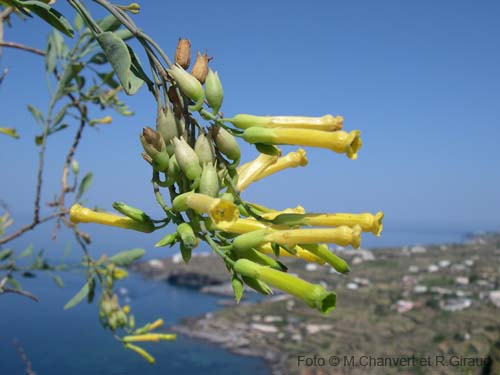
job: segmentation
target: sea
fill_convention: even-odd
[[[149,343],[143,346],[156,358],[156,364],[151,365],[134,353],[127,350],[107,331],[100,326],[96,305],[83,302],[71,309],[64,311],[63,306],[85,283],[85,275],[81,272],[56,272],[63,280],[65,285],[62,289],[54,283],[51,273],[39,272],[35,278],[20,278],[23,287],[41,299],[38,303],[14,294],[0,295],[0,375],[17,375],[26,374],[28,360],[33,373],[40,375],[141,375],[194,374],[213,375],[237,374],[270,375],[270,369],[263,359],[237,355],[210,343],[192,339],[179,335],[176,341]],[[164,319],[167,326],[179,323],[183,318],[198,316],[221,309],[220,297],[203,294],[193,289],[173,286],[163,282],[148,281],[132,273],[129,278],[120,283],[118,292],[123,300],[129,300],[138,325],[160,318]],[[441,244],[465,241],[470,231],[462,229],[427,229],[423,226],[418,230],[413,227],[386,230],[380,238],[369,237],[362,248],[412,245],[417,244]],[[95,255],[102,251],[111,254],[121,249],[145,246],[148,250],[148,258],[174,255],[176,249],[162,250],[153,248],[146,238],[131,234],[100,232],[98,228]],[[13,247],[20,250],[32,242],[37,249],[44,248],[49,261],[55,263],[64,259],[69,263],[74,262],[80,254],[76,248],[67,258],[63,258],[65,250],[71,243],[71,237],[60,238],[54,243],[41,236],[47,231],[40,230],[14,242]]]

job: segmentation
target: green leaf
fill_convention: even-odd
[[[69,309],[73,307],[82,301],[89,293],[89,288],[90,286],[88,281],[78,292],[78,293],[73,296],[65,305],[64,308],[65,310]]]
[[[64,118],[66,114],[67,109],[70,107],[70,104],[66,104],[57,112],[52,121],[52,126],[55,126],[59,124]]]
[[[67,242],[64,252],[63,257],[68,257],[70,255],[71,251],[71,243],[69,242]]]
[[[239,303],[243,295],[244,287],[243,281],[239,278],[238,278],[236,274],[233,274],[232,280],[231,282],[236,302]]]
[[[53,34],[51,34],[48,39],[46,50],[45,61],[45,68],[47,73],[50,74],[53,72],[56,66],[57,52],[57,51],[53,37]]]
[[[279,257],[280,251],[280,247],[277,243],[273,242],[272,244],[271,242],[271,247],[275,256],[278,257]]]
[[[9,249],[5,249],[1,251],[0,252],[0,261],[2,261],[6,259],[12,255],[13,251],[12,249],[8,248]]]
[[[136,248],[130,250],[122,251],[114,255],[108,259],[109,261],[110,262],[118,266],[127,266],[129,265],[136,260],[139,259],[144,256],[145,252],[145,250],[140,248]]]
[[[16,129],[12,128],[10,128],[0,127],[0,133],[3,134],[4,134],[13,138],[18,139],[20,138],[19,134],[18,134]]]
[[[79,200],[86,191],[88,191],[92,183],[93,179],[93,174],[90,172],[83,177],[83,178],[79,186],[78,191],[76,198],[76,200]]]
[[[280,155],[280,151],[279,150],[276,146],[268,144],[258,143],[256,143],[255,146],[257,150],[261,153],[273,156],[278,156]]]
[[[135,94],[142,84],[143,81],[132,73],[131,68],[132,61],[127,45],[117,36],[111,32],[104,32],[96,36],[96,38],[117,76],[125,92],[129,95]]]
[[[102,52],[98,52],[91,57],[89,61],[91,63],[99,65],[106,64],[108,61],[105,54]]]
[[[69,92],[73,89],[70,84],[73,78],[78,75],[78,74],[83,68],[83,63],[75,63],[66,66],[63,73],[60,78],[57,84],[56,89],[53,95],[52,100],[53,103],[57,102],[60,98]]]
[[[21,284],[15,279],[11,276],[9,276],[7,277],[7,281],[14,289],[18,290],[22,290]]]
[[[110,14],[109,15],[97,21],[97,23],[100,29],[105,32],[110,32],[116,30],[121,26],[121,23],[114,15]]]
[[[275,217],[272,221],[272,223],[277,225],[284,224],[290,226],[294,226],[301,225],[303,219],[305,215],[304,214],[292,213],[289,213],[285,214],[281,214]]]
[[[11,0],[15,5],[22,8],[26,8],[30,10],[48,23],[55,28],[70,37],[72,37],[74,33],[70,24],[63,15],[53,8],[47,4],[40,1],[27,1]]]
[[[180,246],[181,256],[182,256],[184,263],[188,264],[191,258],[192,252],[192,247],[187,246],[183,243],[181,241]]]
[[[28,247],[19,254],[18,259],[21,259],[32,255],[33,253],[33,246],[31,243]]]
[[[77,13],[74,20],[74,26],[76,30],[80,32],[84,26],[84,22],[81,16]]]
[[[95,295],[95,289],[96,285],[95,278],[94,279],[93,277],[88,280],[89,286],[89,292],[87,296],[87,301],[88,303],[92,303]]]
[[[37,108],[30,104],[27,107],[29,111],[32,115],[37,123],[41,126],[42,126],[45,124],[45,120],[43,115]]]
[[[53,275],[52,278],[55,283],[60,287],[63,288],[65,286],[63,281],[60,276],[56,275]]]

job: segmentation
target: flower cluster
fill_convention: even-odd
[[[328,243],[359,248],[362,232],[370,232],[378,237],[381,233],[383,213],[308,213],[300,206],[282,210],[272,209],[244,199],[242,194],[249,185],[288,168],[304,167],[309,163],[303,147],[283,155],[279,145],[327,148],[355,160],[362,145],[359,130],[343,131],[343,117],[328,115],[317,117],[289,116],[258,116],[246,114],[224,117],[220,111],[224,95],[219,75],[208,67],[209,59],[207,53],[198,54],[192,72],[187,71],[190,64],[190,42],[181,38],[176,51],[174,64],[167,70],[162,88],[165,92],[164,99],[157,98],[158,104],[155,129],[149,127],[143,128],[140,138],[144,151],[143,158],[151,165],[156,198],[165,213],[164,219],[154,220],[140,210],[115,201],[114,206],[123,216],[100,212],[77,206],[71,209],[71,220],[75,223],[92,222],[150,233],[173,223],[176,229],[160,240],[155,246],[172,246],[178,243],[185,262],[189,261],[192,252],[203,240],[221,257],[229,270],[236,299],[241,299],[244,284],[264,294],[270,294],[273,287],[300,298],[311,307],[325,313],[335,308],[336,294],[287,273],[287,268],[280,260],[282,256],[297,257],[309,262],[326,263],[342,274],[349,273],[349,264],[329,250]],[[240,165],[241,154],[238,140],[255,145],[260,154],[256,159]],[[161,191],[169,191],[170,203],[165,202]]]

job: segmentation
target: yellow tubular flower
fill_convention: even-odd
[[[150,222],[138,222],[128,217],[122,216],[101,212],[97,212],[84,207],[78,204],[74,204],[70,210],[70,218],[71,222],[76,224],[81,223],[95,223],[110,226],[118,227],[126,229],[130,229],[147,233],[154,232],[154,225]]]
[[[283,157],[279,158],[276,163],[272,164],[261,172],[258,176],[254,178],[252,182],[254,182],[285,169],[290,168],[294,168],[300,166],[306,166],[308,163],[307,155],[304,149],[301,148],[296,151],[289,153]]]
[[[333,243],[344,246],[350,245],[355,248],[359,248],[361,240],[360,238],[361,228],[358,224],[352,228],[345,226],[341,226],[336,228],[304,229],[294,229],[290,230],[274,231],[268,233],[264,236],[265,242],[276,242],[276,243],[290,246],[294,246],[298,244],[311,244],[323,242],[328,243]]]
[[[149,330],[154,330],[162,326],[164,323],[163,319],[157,319],[155,322],[151,323],[148,327]]]
[[[314,129],[328,131],[334,131],[342,129],[343,123],[343,117],[339,116],[335,117],[329,114],[319,117],[293,116],[258,116],[246,114],[239,114],[230,119],[226,119],[238,128],[246,129],[253,126],[272,128],[282,127],[289,128]]]
[[[246,233],[261,229],[268,229],[269,227],[263,223],[253,219],[238,218],[235,222],[221,222],[216,225],[216,228],[225,232],[235,233],[240,234]]]
[[[242,173],[238,175],[237,190],[242,191],[251,183],[267,168],[278,161],[278,155],[273,155],[261,154],[245,168]]]
[[[123,337],[123,341],[128,343],[129,342],[157,342],[161,340],[175,340],[177,335],[173,334],[166,334],[146,333],[148,334],[137,335],[127,336]]]
[[[337,226],[346,225],[351,227],[355,225],[359,225],[363,231],[371,232],[378,237],[383,229],[382,220],[384,216],[383,212],[379,212],[374,215],[369,213],[357,214],[338,213],[336,214],[306,214],[301,224],[315,226]]]
[[[153,364],[155,363],[155,359],[149,353],[143,349],[135,345],[129,343],[125,343],[125,348],[129,349],[134,351],[140,355],[145,359],[151,364]]]
[[[356,130],[349,133],[342,131],[328,132],[319,130],[303,129],[281,128],[272,128],[272,129],[257,127],[252,127],[245,130],[242,136],[248,143],[263,143],[297,145],[326,148],[338,153],[345,153],[351,159],[357,159],[357,153],[362,146],[362,142],[360,138],[360,131]]]
[[[299,246],[296,246],[295,249],[297,252],[296,256],[281,248],[280,249],[279,256],[287,256],[296,257],[304,260],[308,262],[313,262],[322,265],[326,263],[325,260],[322,259],[313,254]],[[262,245],[257,248],[258,251],[268,254],[274,254],[273,250],[270,243],[265,243],[267,244]]]
[[[227,221],[228,222],[232,222],[238,219],[239,213],[237,206],[232,202],[218,198],[214,198],[207,195],[189,192],[188,193],[184,193],[178,196],[173,200],[172,207],[174,211],[185,211],[188,209],[192,209],[199,212],[209,214],[210,219],[215,223]]]

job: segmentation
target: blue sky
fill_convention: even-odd
[[[495,1],[413,1],[352,2],[320,1],[313,6],[298,1],[208,2],[204,1],[154,2],[143,1],[141,13],[135,17],[137,23],[172,56],[179,36],[191,39],[193,51],[206,49],[214,58],[210,66],[219,72],[225,91],[223,110],[227,116],[239,113],[318,116],[327,113],[344,116],[345,130],[360,129],[364,145],[356,162],[326,150],[308,149],[309,167],[284,172],[251,186],[246,192],[247,199],[280,208],[301,204],[310,211],[347,212],[386,212],[385,228],[417,226],[421,228],[498,229],[500,205],[498,190],[500,178],[497,144],[500,137],[500,52],[498,48],[500,3]],[[113,125],[85,130],[85,138],[76,155],[83,172],[94,171],[94,185],[88,196],[89,202],[111,209],[112,201],[121,200],[159,215],[149,183],[150,171],[140,156],[141,149],[138,137],[141,127],[154,124],[155,106],[147,90],[143,88],[138,95],[124,99],[137,113],[130,119],[113,114]],[[22,52],[4,48],[0,66],[9,68],[9,75],[0,87],[0,125],[17,127],[22,138],[18,141],[0,137],[1,182],[0,197],[9,204],[17,219],[28,215],[32,206],[37,154],[32,141],[38,130],[26,108],[30,102],[43,110],[48,105],[42,58]],[[60,171],[68,142],[75,131],[74,127],[49,139],[44,202],[59,191]],[[44,48],[49,28],[42,21],[16,22],[13,29],[6,29],[5,39]],[[56,6],[71,20],[74,14],[61,0]],[[251,147],[243,147],[246,161],[257,155]],[[105,14],[89,1],[90,10],[97,15]],[[93,111],[95,118],[109,114]]]

